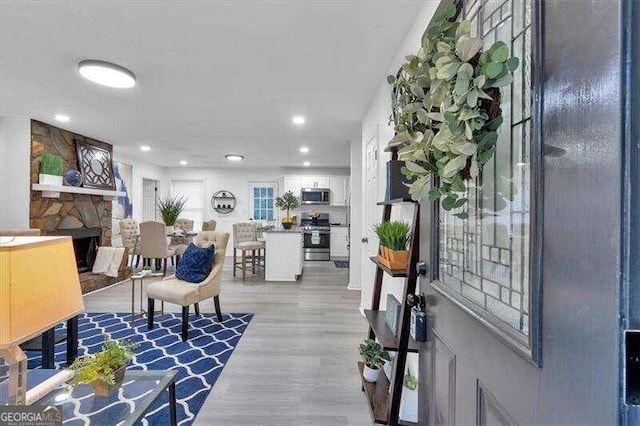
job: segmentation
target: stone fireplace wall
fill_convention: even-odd
[[[43,198],[40,191],[31,191],[30,204],[30,227],[40,229],[45,234],[62,229],[70,229],[99,227],[102,231],[101,240],[101,246],[111,246],[112,202],[104,200],[102,196],[96,196],[80,194],[60,193],[60,198]],[[39,164],[43,153],[58,154],[63,158],[63,172],[72,169],[79,170],[76,154],[75,140],[80,140],[86,143],[94,145],[112,152],[112,145],[58,128],[42,122],[31,120],[31,183],[37,183],[39,178]]]

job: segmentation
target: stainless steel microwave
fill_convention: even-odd
[[[301,204],[330,205],[330,189],[324,188],[301,188]]]

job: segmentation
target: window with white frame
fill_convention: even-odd
[[[201,229],[204,215],[204,182],[195,180],[173,180],[171,182],[172,194],[185,197],[186,201],[184,208],[179,217],[194,220],[194,231],[200,231]]]
[[[252,220],[269,221],[275,220],[277,217],[275,205],[275,199],[277,195],[277,191],[278,187],[276,182],[250,182],[249,186],[250,198],[250,210],[249,215]]]

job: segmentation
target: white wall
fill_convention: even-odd
[[[6,230],[13,229],[24,229],[29,227],[30,183],[30,118],[16,118],[0,117],[0,229]]]
[[[351,190],[350,195],[350,215],[351,219],[350,228],[350,259],[349,282],[349,290],[360,290],[362,287],[362,276],[361,272],[362,254],[362,249],[363,225],[362,227],[363,207],[362,176],[362,147],[361,140],[354,138],[351,142],[351,169],[350,186]]]
[[[195,180],[204,182],[204,192],[202,197],[204,217],[204,221],[212,219],[217,221],[217,230],[232,233],[232,227],[233,223],[250,220],[250,213],[249,182],[276,182],[280,189],[280,178],[285,175],[348,175],[349,171],[345,169],[328,170],[324,169],[298,169],[264,168],[247,169],[235,168],[167,168],[162,170],[162,194],[170,189],[172,180]],[[236,196],[236,208],[232,213],[225,215],[219,214],[212,209],[210,203],[211,195],[220,190],[228,190]],[[330,221],[346,223],[347,207],[327,206],[304,206],[294,212],[315,211],[326,212],[330,214]],[[232,256],[232,248],[230,244],[226,253]]]
[[[379,200],[384,198],[386,178],[386,163],[390,158],[390,154],[382,151],[394,134],[393,126],[388,124],[391,111],[391,87],[385,81],[385,76],[381,76],[379,87],[362,121],[361,162],[360,174],[362,175],[366,169],[364,154],[367,142],[377,127],[378,135],[378,149],[379,155],[377,169],[378,192]],[[420,46],[420,39],[439,2],[431,1],[425,1],[405,39],[388,69],[388,74],[395,74],[403,62],[405,55],[416,53]],[[385,276],[382,289],[380,309],[385,309],[387,294],[392,293],[399,299],[402,292],[402,279]],[[373,292],[373,282],[366,282],[363,278],[361,297],[362,307],[367,308],[371,306],[371,300]],[[411,222],[412,206],[403,206],[400,208],[394,207],[392,211],[392,220],[401,220]],[[372,262],[361,262],[361,277],[369,277],[368,268],[375,268]],[[417,371],[417,357],[408,357],[408,365],[414,375]],[[361,218],[361,223],[366,223],[366,210],[372,206],[365,206],[363,196]],[[365,179],[361,177],[361,187],[364,195],[365,187]]]

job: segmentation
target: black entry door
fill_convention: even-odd
[[[504,121],[494,158],[469,194],[472,215],[463,221],[438,209],[437,205],[422,209],[421,254],[429,266],[428,275],[421,279],[420,288],[428,297],[428,348],[420,353],[421,418],[432,424],[487,425],[598,424],[634,423],[640,416],[625,394],[634,390],[633,379],[625,379],[624,328],[637,328],[640,303],[638,277],[638,195],[640,183],[638,168],[637,98],[638,90],[631,50],[636,48],[638,2],[613,1],[519,0],[479,1],[463,1],[460,14],[473,21],[477,34],[489,44],[497,39],[507,42],[522,62],[511,87],[502,92]]]

